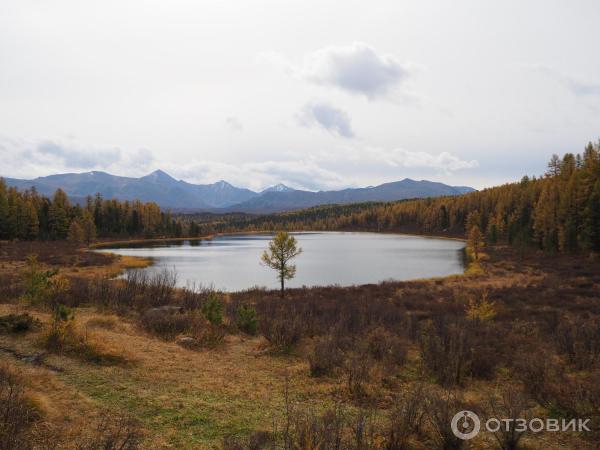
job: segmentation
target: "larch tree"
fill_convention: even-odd
[[[472,250],[475,261],[479,260],[479,252],[482,246],[483,246],[484,238],[483,234],[480,229],[478,225],[473,225],[468,232],[468,245]]]
[[[267,266],[275,270],[280,283],[281,297],[284,297],[285,280],[290,280],[295,276],[296,270],[296,266],[290,263],[291,260],[302,253],[302,249],[297,246],[297,240],[287,232],[281,231],[269,242],[269,249],[264,251],[261,257],[261,262]]]
[[[69,227],[68,234],[67,238],[70,242],[78,244],[82,243],[84,240],[84,233],[83,229],[78,220],[73,220]]]
[[[96,236],[96,228],[92,214],[86,210],[83,214],[82,221],[81,219],[81,224],[83,231],[83,238],[88,247],[95,238]]]
[[[69,211],[70,205],[67,197],[64,191],[58,189],[54,195],[49,209],[48,216],[49,229],[51,237],[55,239],[63,239],[67,236],[69,228]]]

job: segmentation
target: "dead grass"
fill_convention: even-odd
[[[269,429],[275,412],[280,410],[283,400],[283,387],[288,373],[296,397],[326,404],[331,401],[330,395],[335,391],[335,383],[316,382],[308,379],[308,365],[299,358],[265,356],[260,349],[265,345],[261,338],[244,339],[229,336],[220,350],[193,351],[185,349],[173,342],[166,342],[144,334],[140,335],[132,325],[126,323],[112,329],[95,328],[96,337],[109,348],[125,348],[136,359],[135,364],[126,367],[94,365],[63,355],[49,355],[47,360],[62,369],[61,373],[53,373],[45,369],[27,366],[0,352],[0,359],[7,360],[27,369],[39,401],[49,412],[49,421],[71,427],[85,427],[86,420],[76,414],[98,416],[103,408],[112,407],[140,418],[149,434],[143,448],[218,448],[224,434],[243,434],[255,429]],[[35,333],[25,340],[0,335],[0,346],[18,348],[23,355],[39,351],[35,344]],[[82,323],[102,321],[102,314],[86,309],[76,312]],[[0,314],[8,313],[15,310],[15,305],[0,305]],[[47,320],[45,313],[33,312],[40,320]],[[63,409],[69,410],[63,419],[59,414]]]
[[[280,419],[284,402],[284,388],[287,378],[291,397],[310,408],[321,411],[338,402],[355,409],[358,403],[349,396],[346,377],[311,377],[304,342],[288,355],[266,352],[267,343],[264,338],[228,334],[219,348],[189,350],[172,341],[166,341],[139,331],[135,317],[123,317],[91,308],[76,308],[81,333],[88,333],[98,343],[115,352],[125,349],[133,363],[128,365],[100,365],[65,354],[46,355],[45,360],[62,371],[57,372],[22,361],[0,351],[0,358],[22,369],[29,380],[28,391],[49,422],[68,430],[89,429],[107,408],[139,419],[146,434],[142,448],[219,448],[225,435],[248,436],[257,430],[270,431],[274,419]],[[366,312],[373,313],[379,301],[406,311],[419,320],[426,320],[434,313],[464,311],[465,303],[453,303],[454,298],[487,290],[498,306],[498,320],[509,322],[519,318],[526,318],[525,328],[555,312],[583,311],[591,315],[599,315],[597,288],[600,280],[597,274],[598,263],[583,264],[575,258],[544,259],[532,257],[522,263],[500,249],[481,262],[483,273],[473,276],[456,276],[447,278],[344,288],[291,289],[287,299],[292,305],[307,302],[331,307],[352,301],[369,300]],[[433,381],[424,373],[417,346],[407,344],[405,362],[393,375],[383,374],[375,376],[376,382],[368,382],[364,391],[376,400],[368,404],[375,415],[387,412],[393,404],[395,395],[423,381]],[[495,384],[514,380],[502,367],[488,380],[471,380],[460,392],[468,402],[482,403]],[[17,350],[21,354],[33,354],[41,350],[36,343],[43,331],[33,331],[22,336],[0,335],[0,346]],[[576,436],[560,436],[561,440],[538,436],[524,441],[531,448],[586,448]],[[254,305],[272,298],[278,302],[277,292],[249,292],[228,295],[226,303],[242,302]],[[15,313],[23,308],[16,305],[0,304],[0,315]],[[47,326],[50,317],[42,311],[30,310],[30,314]],[[494,445],[491,437],[476,445]],[[405,323],[407,335],[413,331]],[[327,312],[336,317],[335,308]],[[314,318],[305,315],[306,323]]]

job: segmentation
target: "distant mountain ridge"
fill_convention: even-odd
[[[293,210],[324,204],[340,204],[373,201],[391,201],[412,198],[458,195],[475,190],[469,187],[459,186],[450,186],[442,183],[423,180],[419,181],[408,179],[366,188],[352,188],[335,191],[323,191],[315,192],[293,189],[281,183],[258,192],[243,188],[236,187],[222,180],[211,184],[194,184],[181,180],[177,180],[161,170],[157,170],[147,175],[139,178],[116,176],[100,171],[59,174],[28,180],[5,178],[7,185],[23,190],[35,187],[41,194],[50,196],[59,188],[63,189],[72,199],[79,199],[99,193],[105,198],[116,198],[120,200],[139,200],[145,202],[153,201],[165,208],[189,211],[227,211],[263,213]]]
[[[461,186],[454,187],[442,183],[423,180],[418,181],[407,178],[400,181],[382,184],[378,186],[363,188],[351,188],[335,191],[320,191],[316,192],[297,190],[278,192],[269,191],[234,206],[234,210],[246,212],[274,212],[305,208],[325,204],[343,204],[376,201],[391,201],[415,198],[449,196],[460,195],[474,190],[473,188]]]

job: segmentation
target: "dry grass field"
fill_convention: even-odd
[[[34,319],[27,331],[0,330],[0,366],[18,376],[28,404],[36,417],[23,434],[41,449],[43,443],[60,448],[118,448],[104,445],[113,437],[136,444],[128,448],[272,448],[272,440],[291,429],[289,448],[335,448],[322,437],[334,429],[356,448],[444,448],[445,443],[436,437],[435,421],[424,412],[418,425],[407,432],[401,447],[392,437],[400,425],[393,415],[412,392],[422,393],[425,408],[448,406],[467,406],[485,412],[491,396],[512,385],[526,404],[527,413],[542,417],[567,417],[580,411],[598,415],[596,391],[576,400],[573,394],[595,380],[598,349],[579,350],[567,351],[553,337],[561,320],[595,325],[600,313],[600,263],[595,260],[529,254],[522,261],[507,248],[491,248],[474,275],[343,288],[335,287],[290,290],[283,301],[276,292],[254,290],[219,296],[223,322],[210,322],[205,308],[214,294],[188,293],[155,285],[132,291],[134,283],[100,280],[132,262],[88,252],[60,243],[35,244],[26,249],[10,244],[0,248],[2,277],[0,318],[27,313]],[[48,336],[56,321],[48,306],[25,301],[18,285],[26,266],[25,253],[38,253],[40,268],[57,268],[59,277],[69,280],[69,288],[61,292],[61,301],[75,313],[63,330],[72,342],[59,348],[49,346]],[[435,361],[427,335],[445,339],[440,330],[452,334],[454,327],[440,322],[445,317],[459,318],[479,355],[455,353],[470,368],[451,378]],[[594,448],[595,437],[574,433],[525,434],[518,449]],[[533,390],[530,378],[539,364],[552,361],[551,371],[561,372],[560,386],[536,384]],[[256,310],[259,322],[256,334],[243,331],[236,315],[242,303]],[[470,442],[469,448],[501,448],[490,432]],[[487,318],[481,299],[492,305],[493,314]],[[471,314],[481,314],[481,320],[463,321]],[[594,333],[582,344],[600,342]],[[331,411],[338,411],[344,421],[331,418]],[[568,329],[562,334],[576,340]],[[432,324],[437,331],[423,332]],[[158,307],[160,315],[148,314]]]

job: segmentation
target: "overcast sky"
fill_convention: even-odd
[[[480,188],[543,172],[551,153],[580,152],[588,141],[600,138],[600,60],[598,56],[600,1],[488,1],[340,1],[164,0],[160,1],[0,0],[0,176],[28,178],[60,172],[103,170],[120,175],[140,176],[159,168],[186,181],[206,183],[224,179],[235,185],[257,189],[280,182],[299,188],[320,189],[373,185],[405,178],[426,179]]]

